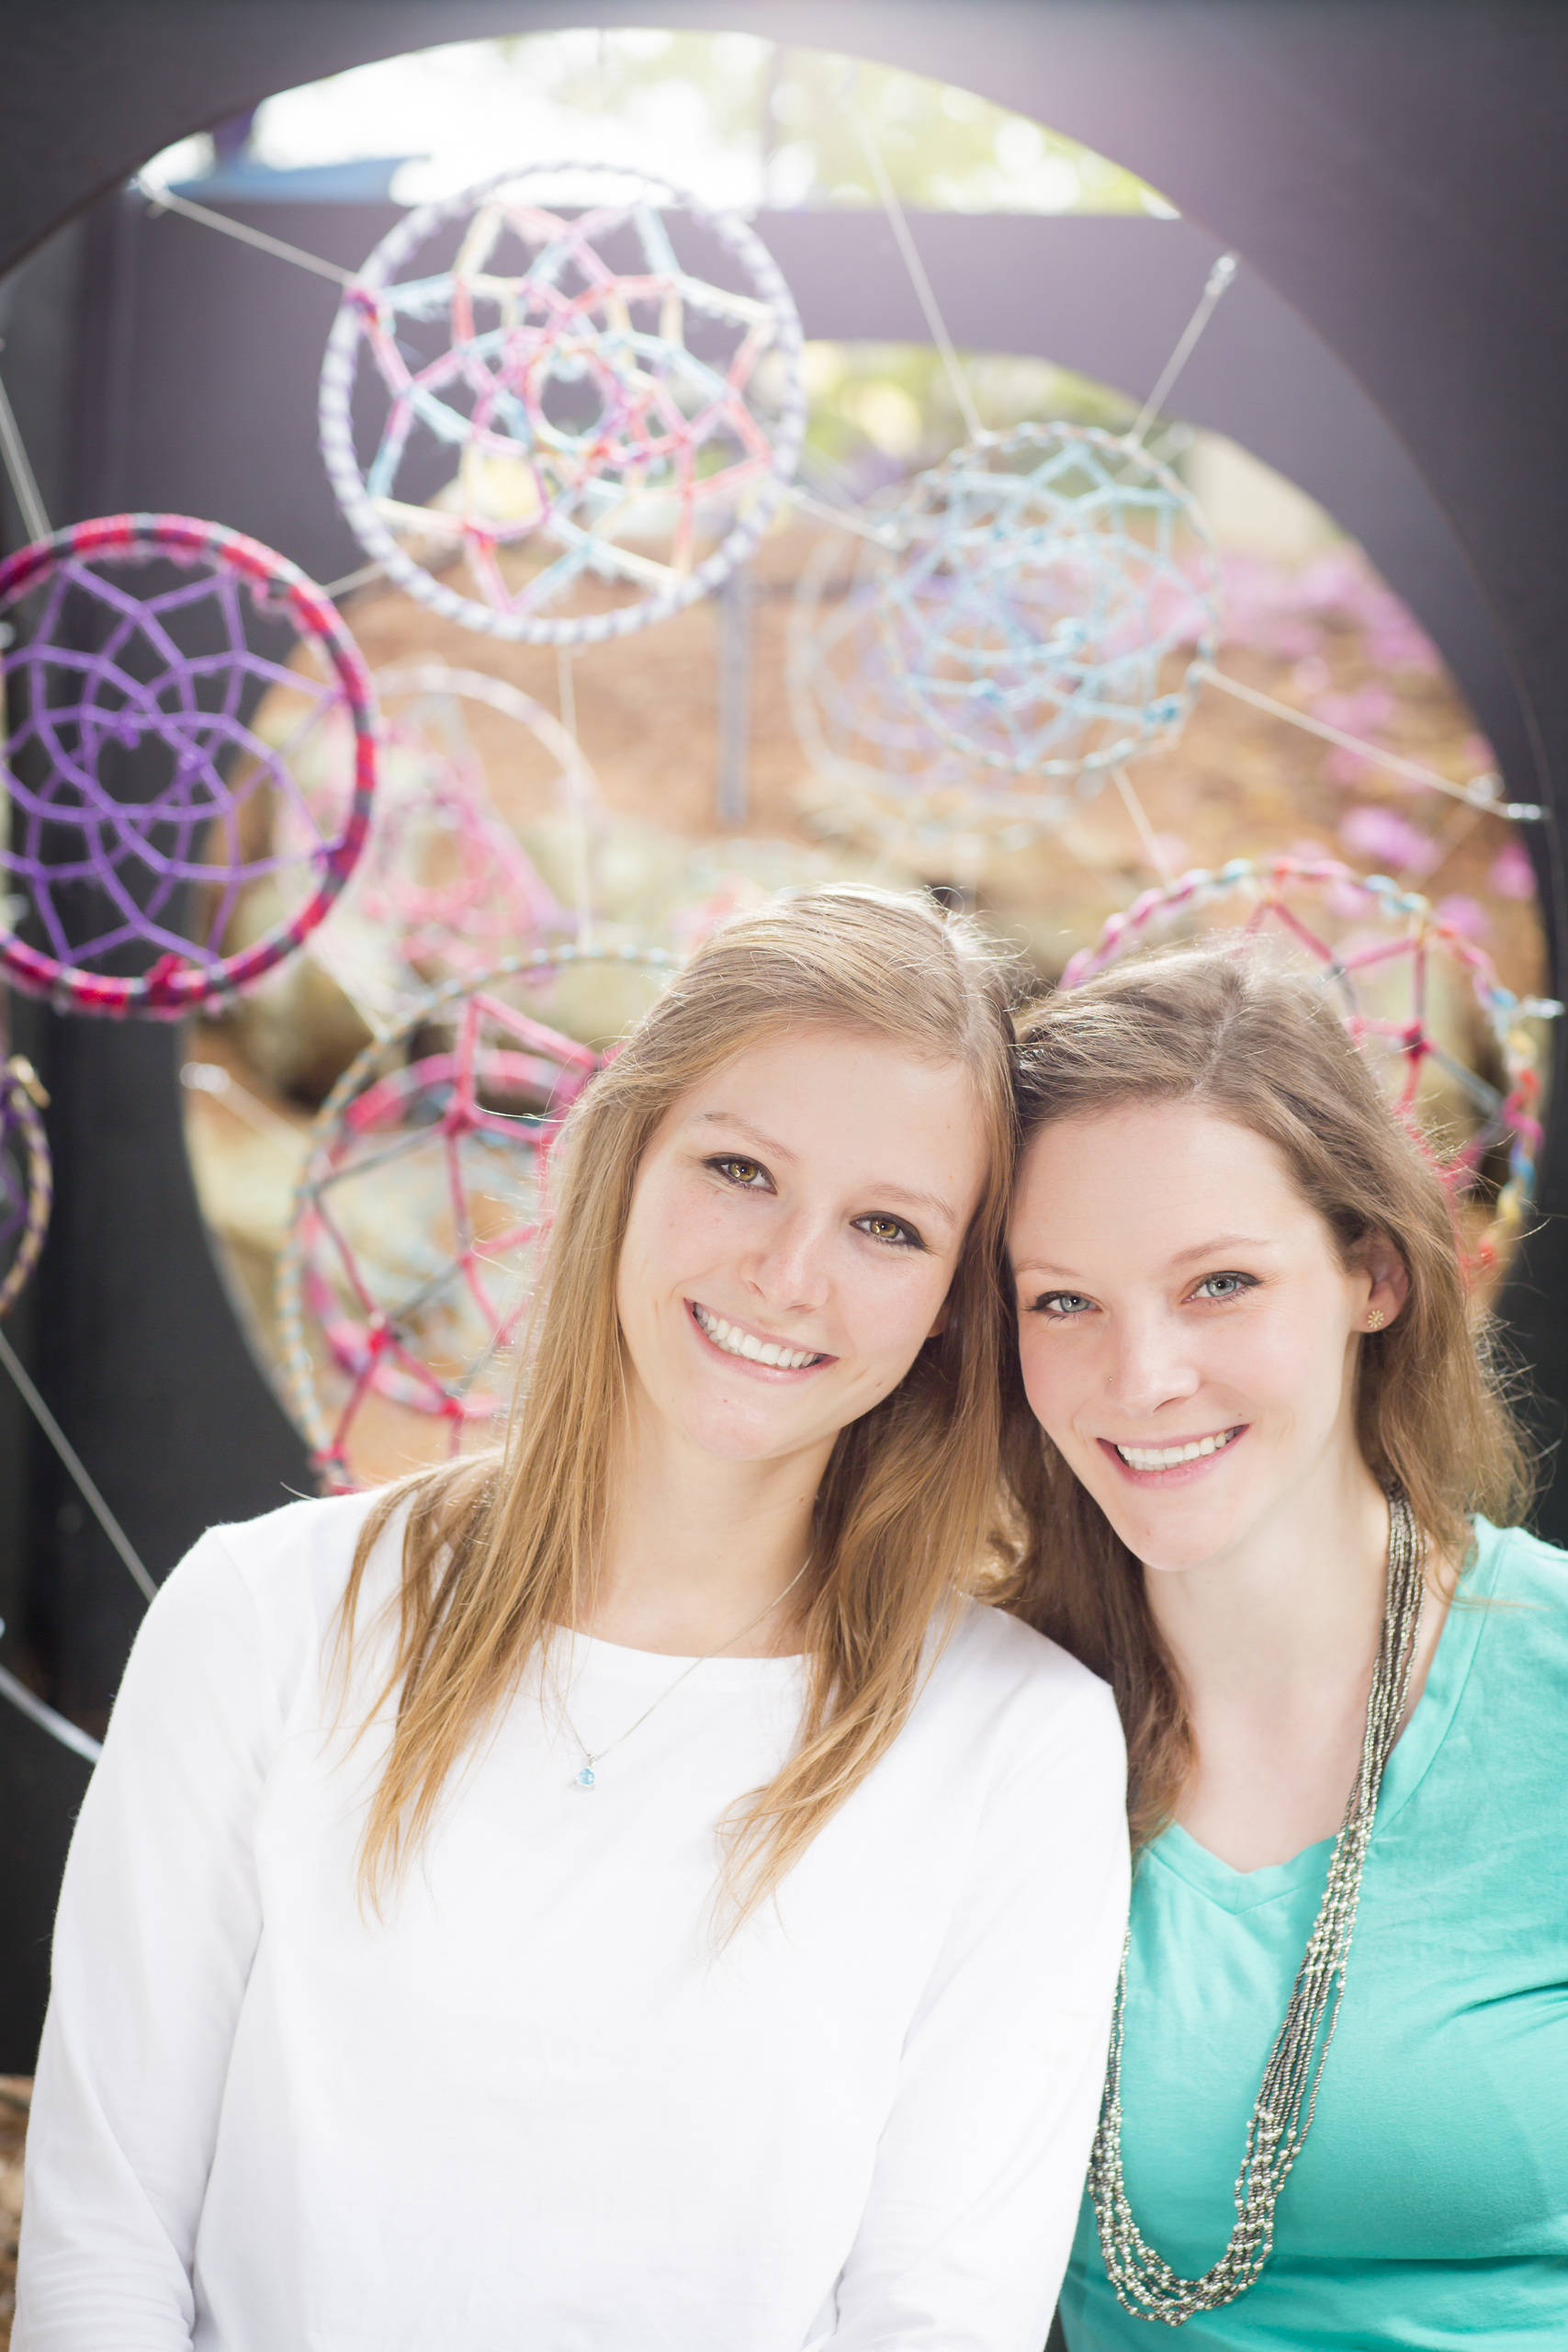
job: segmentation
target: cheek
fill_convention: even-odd
[[[724,1237],[729,1204],[705,1186],[683,1183],[674,1172],[649,1171],[635,1193],[621,1254],[621,1283],[628,1287],[654,1285],[686,1276]]]
[[[861,1360],[891,1373],[890,1385],[909,1368],[941,1313],[951,1275],[924,1257],[868,1264],[861,1251],[852,1251],[836,1284],[836,1311]]]
[[[1295,1423],[1304,1425],[1332,1421],[1338,1410],[1343,1391],[1345,1353],[1342,1335],[1325,1313],[1279,1314],[1259,1319],[1226,1365],[1231,1384],[1263,1408],[1272,1407]]]
[[[1079,1337],[1048,1330],[1037,1317],[1024,1319],[1020,1332],[1020,1361],[1027,1398],[1035,1419],[1054,1440],[1067,1434],[1075,1408],[1081,1403],[1092,1380],[1085,1349]]]

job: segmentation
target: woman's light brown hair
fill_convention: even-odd
[[[371,1550],[396,1513],[407,1510],[392,1659],[374,1708],[395,1707],[393,1736],[362,1841],[362,1894],[374,1905],[400,1880],[458,1763],[495,1721],[557,1628],[587,1623],[621,1426],[624,1346],[615,1305],[616,1269],[639,1165],[655,1128],[689,1089],[748,1047],[787,1032],[848,1028],[966,1072],[987,1149],[987,1184],[961,1251],[942,1335],[927,1342],[900,1386],[840,1433],[816,1501],[814,1538],[819,1579],[800,1634],[811,1664],[804,1719],[794,1755],[728,1825],[728,1886],[738,1918],[771,1892],[897,1736],[918,1688],[926,1642],[980,1566],[994,1505],[1003,1310],[997,1271],[1012,1164],[1011,1026],[999,961],[977,933],[926,899],[862,889],[820,889],[730,922],[691,960],[579,1100],[555,1157],[554,1216],[504,1450],[404,1480],[380,1497],[366,1521],[340,1616],[339,1663],[346,1690],[362,1585]]]
[[[1078,989],[1055,994],[1022,1019],[1017,1072],[1021,1152],[1045,1126],[1139,1102],[1192,1102],[1269,1140],[1346,1258],[1373,1232],[1395,1246],[1409,1275],[1409,1296],[1395,1320],[1361,1342],[1357,1404],[1360,1451],[1379,1481],[1401,1483],[1438,1560],[1464,1562],[1474,1512],[1510,1524],[1529,1498],[1526,1452],[1500,1386],[1488,1325],[1472,1300],[1454,1213],[1432,1159],[1394,1112],[1318,983],[1282,969],[1257,950],[1224,946],[1179,950],[1122,964]],[[1184,1695],[1148,1606],[1142,1567],[1032,1418],[1023,1390],[1015,1336],[1008,1361],[1003,1456],[1021,1534],[1016,1609],[1113,1684],[1128,1740],[1131,1817],[1135,1843],[1146,1841],[1170,1816],[1195,1757]]]

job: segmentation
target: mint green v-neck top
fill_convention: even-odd
[[[1230,2352],[1230,2347],[1534,2347],[1568,2352],[1568,1555],[1525,1534],[1476,1522],[1477,1554],[1441,1633],[1424,1692],[1388,1764],[1367,1863],[1342,2004],[1310,2134],[1277,2204],[1274,2254],[1258,2282],[1228,2306],[1188,2321],[1174,2338],[1182,2352]],[[1144,2239],[1185,2277],[1201,2276],[1220,2256],[1235,2220],[1234,2188],[1250,2109],[1324,1892],[1331,1839],[1280,1865],[1238,1873],[1172,1826],[1145,1853],[1134,1890],[1123,2071],[1123,2159],[1130,2202]],[[1122,2310],[1108,2282],[1087,2198],[1060,2305],[1069,2352],[1118,2352],[1172,2337]]]

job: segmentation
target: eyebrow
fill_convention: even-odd
[[[935,1193],[908,1189],[895,1182],[874,1182],[863,1188],[868,1196],[908,1209],[933,1213],[955,1225],[959,1220],[952,1204]],[[722,1110],[698,1114],[696,1125],[727,1126],[738,1130],[772,1157],[795,1164],[799,1156],[776,1138],[771,1137],[742,1116]]]
[[[1169,1263],[1178,1267],[1214,1258],[1233,1250],[1269,1250],[1277,1245],[1263,1238],[1232,1233],[1223,1234],[1194,1247],[1175,1254]],[[1031,1258],[1014,1261],[1014,1276],[1021,1277],[1025,1274],[1053,1276],[1066,1280],[1077,1279],[1074,1270]]]

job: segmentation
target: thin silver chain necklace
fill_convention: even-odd
[[[1179,2276],[1142,2237],[1127,2199],[1122,2170],[1121,2077],[1124,2034],[1128,1936],[1118,1984],[1103,2103],[1088,2177],[1107,2274],[1122,2305],[1132,2314],[1173,2326],[1233,2301],[1257,2280],[1272,2250],[1276,2203],[1312,2124],[1325,2063],[1336,2030],[1364,1867],[1383,1774],[1404,1715],[1424,1593],[1425,1544],[1404,1493],[1393,1488],[1388,1497],[1390,1527],[1385,1611],[1368,1706],[1359,1768],[1330,1860],[1325,1894],[1249,2120],[1235,2195],[1237,2221],[1220,2259],[1198,2279]]]
[[[799,1584],[811,1565],[814,1553],[809,1554],[789,1583],[761,1612],[711,1652],[690,1661],[667,1687],[628,1727],[599,1751],[591,1751],[570,1719],[564,1694],[560,1698],[561,1719],[583,1756],[583,1763],[572,1777],[572,1786],[588,1792],[597,1786],[597,1766],[647,1722],[649,1718],[699,1667],[720,1656],[755,1631],[788,1597]]]

